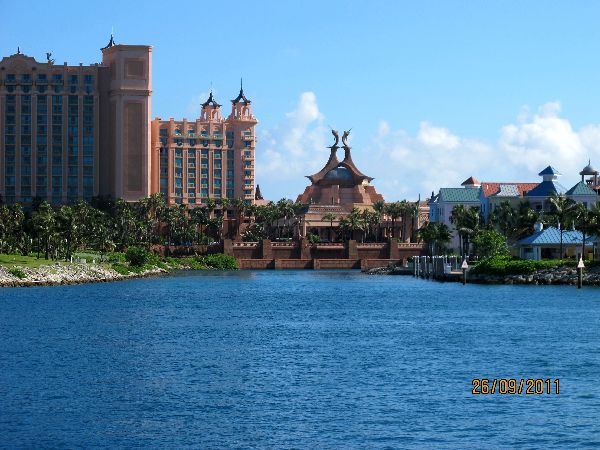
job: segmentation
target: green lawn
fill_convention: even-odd
[[[40,259],[30,256],[14,255],[0,254],[0,265],[7,267],[11,267],[15,265],[25,267],[35,268],[40,266],[47,265],[53,265],[56,261],[49,260],[45,260],[42,255]]]

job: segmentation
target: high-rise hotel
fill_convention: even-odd
[[[212,95],[202,106],[201,117],[193,121],[151,120],[152,68],[152,47],[139,45],[116,45],[111,37],[109,44],[102,49],[102,63],[85,66],[56,65],[48,54],[46,62],[40,62],[19,52],[0,60],[0,194],[6,203],[21,202],[27,206],[36,196],[57,205],[101,195],[133,201],[157,192],[163,193],[169,203],[199,204],[210,198],[231,198],[254,199],[255,120],[250,103],[241,88],[227,119],[222,117],[221,108]]]

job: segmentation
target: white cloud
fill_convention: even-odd
[[[569,120],[560,116],[561,106],[559,102],[550,102],[542,105],[532,114],[528,106],[523,106],[517,113],[515,122],[499,127],[498,138],[492,143],[481,139],[461,136],[442,126],[423,121],[415,134],[402,129],[394,129],[389,121],[381,120],[370,141],[353,149],[353,158],[361,171],[375,178],[373,185],[388,200],[425,198],[441,187],[457,187],[470,175],[482,181],[530,182],[542,181],[537,174],[550,163],[564,175],[558,180],[568,188],[579,180],[578,173],[590,157],[600,167],[600,124],[587,125],[578,130],[574,129]],[[283,196],[294,199],[310,183],[303,177],[321,169],[328,157],[328,148],[332,139],[323,114],[319,109],[315,94],[310,91],[301,94],[295,107],[276,128],[261,131],[257,152],[257,181],[266,197],[275,200]]]
[[[286,114],[284,122],[269,130],[261,130],[257,152],[257,181],[261,186],[261,192],[267,197],[273,200],[283,197],[295,199],[302,190],[302,183],[307,186],[308,182],[303,176],[312,174],[320,169],[327,157],[327,139],[328,128],[325,124],[324,115],[320,112],[315,94],[311,92],[304,92],[300,96],[294,109]]]
[[[578,181],[578,173],[590,157],[598,162],[600,158],[600,125],[589,125],[575,131],[568,119],[560,117],[561,108],[559,102],[551,102],[540,106],[535,114],[531,115],[527,106],[523,107],[517,117],[516,123],[504,125],[499,130],[497,142],[489,143],[482,140],[458,136],[446,128],[422,122],[416,135],[412,136],[404,130],[392,130],[388,122],[381,122],[375,135],[366,150],[376,158],[367,160],[363,171],[376,178],[374,184],[388,200],[404,198],[415,199],[417,195],[426,196],[442,187],[457,187],[471,175],[483,181],[512,181],[535,182],[541,181],[537,174],[550,163],[564,175],[559,180],[568,188]]]

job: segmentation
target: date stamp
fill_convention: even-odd
[[[525,379],[503,378],[499,379],[493,378],[478,378],[472,380],[472,388],[471,393],[474,395],[492,395],[496,394],[505,395],[540,395],[544,394],[548,395],[553,394],[558,395],[560,392],[560,383],[559,379]]]

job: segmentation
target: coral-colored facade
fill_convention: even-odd
[[[254,202],[255,129],[257,121],[252,112],[251,102],[246,98],[242,89],[237,97],[231,101],[231,110],[226,118],[222,118],[221,107],[212,96],[202,106],[201,116],[194,121],[151,120],[152,70],[152,47],[143,45],[117,45],[111,36],[110,42],[102,50],[102,63],[88,66],[55,65],[49,53],[46,62],[40,62],[19,52],[0,60],[0,194],[7,203],[31,204],[35,197],[56,204],[72,203],[78,200],[101,196],[135,201],[158,192],[164,193],[168,202],[195,205],[212,198],[237,198]]]
[[[210,198],[244,199],[253,202],[255,198],[254,190],[255,148],[256,144],[255,131],[257,121],[252,112],[251,104],[241,89],[237,98],[231,101],[231,110],[227,118],[223,118],[220,106],[211,93],[208,99],[202,106],[200,117],[193,121],[185,119],[178,121],[172,119],[165,121],[158,118],[152,121],[152,159],[159,170],[153,171],[152,192],[162,192],[169,204],[187,204],[192,205],[204,203]]]

